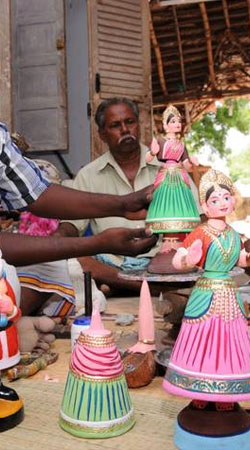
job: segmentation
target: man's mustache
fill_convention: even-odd
[[[118,144],[121,144],[124,140],[131,139],[134,141],[137,141],[137,139],[134,135],[130,134],[127,134],[123,136],[119,139]]]

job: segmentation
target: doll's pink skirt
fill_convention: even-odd
[[[247,323],[242,314],[232,320],[226,321],[219,316],[212,315],[211,317],[201,320],[196,323],[192,322],[183,321],[179,335],[172,353],[167,372],[162,386],[169,392],[180,396],[211,401],[235,401],[250,400],[250,340],[248,332]]]

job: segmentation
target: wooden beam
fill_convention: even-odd
[[[153,99],[153,108],[164,108],[167,104],[172,103],[179,105],[189,103],[196,103],[202,101],[211,101],[220,100],[224,98],[250,97],[250,87],[245,87],[247,88],[243,88],[236,90],[218,90],[214,89],[209,91],[200,92],[196,90],[192,91],[187,91],[183,93],[177,93],[169,95],[165,97],[157,97]]]
[[[202,104],[201,107],[198,111],[193,112],[193,111],[191,112],[192,118],[192,122],[199,120],[201,117],[202,116],[211,109],[211,105],[213,105],[215,101],[216,100],[214,100],[206,102],[203,106]]]
[[[230,19],[229,15],[227,2],[226,0],[222,0],[223,11],[226,25],[227,30],[228,29],[230,29]]]
[[[180,60],[181,72],[182,82],[184,90],[185,92],[186,90],[186,82],[185,71],[183,53],[181,37],[177,13],[175,4],[172,7],[175,25],[177,37],[178,49]],[[185,108],[185,116],[186,122],[189,126],[190,122],[190,116],[188,106],[186,103]]]
[[[149,22],[150,36],[153,48],[154,48],[155,55],[157,63],[157,70],[161,87],[163,94],[166,95],[168,94],[163,68],[163,64],[160,47],[159,46],[155,32],[152,20],[151,12],[149,10]]]
[[[169,6],[178,5],[182,5],[200,3],[200,0],[160,0],[162,1],[157,1],[157,3],[150,6],[152,11],[161,9]],[[203,2],[209,2],[216,1],[218,0],[203,0]]]
[[[200,9],[203,21],[204,28],[207,48],[208,62],[208,64],[210,79],[212,85],[214,88],[216,82],[214,69],[213,54],[212,46],[211,31],[208,17],[205,4],[203,1],[201,4],[200,2]]]
[[[247,0],[248,8],[248,24],[250,27],[250,0]]]
[[[178,20],[176,8],[176,6],[174,6],[172,7],[174,19],[176,32],[177,37],[178,49],[180,61],[181,71],[182,82],[183,84],[184,90],[186,90],[186,84],[185,73],[184,62],[182,46],[181,37]]]

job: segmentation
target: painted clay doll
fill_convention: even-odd
[[[20,310],[16,303],[16,298],[20,298],[20,292],[19,285],[15,270],[12,266],[8,266],[2,258],[1,260],[1,251],[0,253],[0,370],[8,368],[18,363],[20,359],[20,355],[18,345],[18,341],[17,330],[14,323],[17,321],[20,316]],[[22,421],[24,416],[23,403],[14,389],[7,387],[0,380],[0,432],[5,431],[17,425]]]
[[[177,440],[187,431],[199,435],[211,436],[226,439],[228,435],[238,438],[238,434],[249,433],[250,438],[250,418],[239,406],[236,402],[250,399],[250,341],[243,303],[229,272],[236,265],[247,267],[249,256],[244,248],[238,233],[226,223],[225,217],[233,211],[235,202],[233,185],[230,179],[218,171],[211,169],[201,178],[199,191],[201,204],[208,220],[189,234],[174,256],[173,263],[178,270],[197,265],[205,271],[197,281],[187,303],[181,328],[173,350],[163,384],[164,389],[168,392],[179,396],[193,399],[192,403],[178,415],[178,423],[180,427],[177,433]],[[224,448],[231,448],[230,444]]]
[[[150,203],[146,220],[146,225],[151,229],[153,233],[163,234],[163,245],[161,253],[169,253],[172,249],[176,250],[181,242],[185,237],[187,233],[192,231],[200,222],[200,217],[195,200],[190,187],[189,177],[187,172],[192,170],[193,165],[199,165],[196,157],[189,157],[186,149],[179,137],[182,127],[181,116],[179,112],[175,107],[171,105],[163,112],[163,126],[167,136],[164,138],[153,139],[151,150],[147,153],[146,159],[149,163],[156,155],[161,164],[154,183],[155,189],[152,201]]]

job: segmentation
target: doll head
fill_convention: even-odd
[[[201,179],[199,189],[200,201],[204,212],[208,218],[223,218],[232,212],[234,208],[235,204],[234,189],[232,181],[226,176],[223,173],[213,169],[211,169],[205,173]]]
[[[180,133],[182,128],[182,118],[180,113],[177,108],[172,105],[171,105],[167,107],[163,113],[163,127],[166,133]]]

